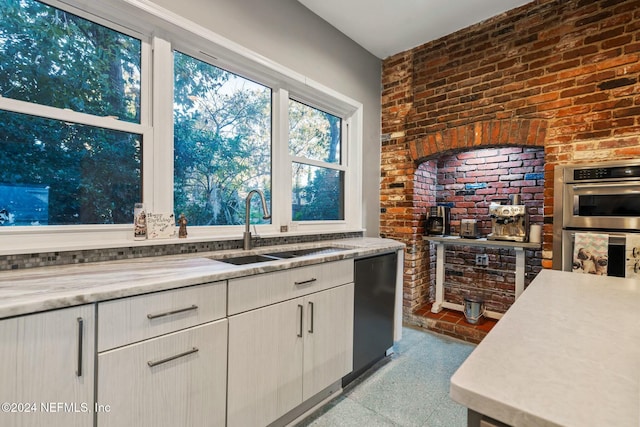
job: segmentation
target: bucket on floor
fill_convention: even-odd
[[[480,298],[470,297],[464,297],[464,314],[467,322],[471,324],[476,324],[485,313],[484,300]]]

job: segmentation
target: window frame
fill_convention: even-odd
[[[286,225],[289,234],[311,234],[331,232],[362,231],[362,104],[305,76],[272,61],[183,17],[147,2],[110,0],[97,2],[45,0],[43,2],[139,39],[142,43],[140,124],[59,109],[0,97],[0,109],[141,134],[143,139],[142,162],[143,200],[149,212],[173,212],[173,50],[179,51],[266,86],[272,88],[272,177],[271,224],[256,225],[258,234],[275,236],[282,235],[282,227]],[[293,159],[288,152],[288,102],[290,98],[342,118],[341,164],[328,166],[344,171],[344,220],[316,221],[291,221],[291,171]],[[133,241],[132,224],[115,225],[86,225],[26,227],[0,227],[0,241],[12,242],[9,250],[0,250],[0,254],[28,253],[37,250],[91,249],[128,246],[139,246],[177,243],[178,239]],[[189,228],[189,241],[229,240],[241,238],[244,225],[230,226],[201,226]]]
[[[301,220],[295,221],[291,218],[292,214],[292,200],[290,200],[289,207],[289,218],[294,228],[301,226],[310,226],[322,224],[345,224],[347,221],[346,207],[347,193],[347,177],[349,170],[348,158],[347,154],[349,145],[349,133],[345,130],[349,125],[348,120],[343,117],[338,116],[341,120],[340,162],[332,163],[305,157],[295,156],[291,155],[288,150],[289,138],[287,138],[287,155],[291,171],[289,178],[289,193],[291,196],[292,190],[291,180],[293,164],[294,163],[344,172],[344,191],[342,195],[343,199],[342,202],[344,207],[343,212],[344,219],[334,220]],[[313,102],[303,101],[295,97],[290,96],[289,100],[297,102],[322,112],[332,114],[332,113],[314,105]]]

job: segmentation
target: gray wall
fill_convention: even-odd
[[[178,14],[276,62],[362,103],[364,107],[363,160],[363,226],[367,229],[366,236],[379,236],[379,181],[380,171],[381,61],[311,12],[295,0],[155,0],[156,4]],[[348,199],[347,203],[359,203]]]

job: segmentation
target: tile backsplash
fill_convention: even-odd
[[[72,264],[78,264],[170,255],[238,249],[243,249],[243,240],[233,240],[202,242],[184,242],[161,245],[99,249],[21,254],[0,256],[0,271]],[[253,247],[258,247],[319,241],[363,237],[363,232],[345,232],[343,233],[329,233],[313,235],[262,238],[253,241]]]

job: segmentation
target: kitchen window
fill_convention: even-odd
[[[341,165],[342,131],[342,120],[338,117],[294,100],[289,100],[289,153],[292,159],[292,221],[344,220],[344,171],[340,169]]]
[[[177,51],[174,51],[174,211],[186,214],[190,224],[195,226],[244,224],[245,216],[244,198],[254,188],[262,189],[268,197],[271,192],[271,89]],[[251,211],[253,223],[269,223],[261,219],[257,198],[251,201],[257,204]]]
[[[254,187],[263,190],[270,203],[272,220],[262,220],[261,208],[250,209],[261,235],[278,235],[284,230],[307,233],[361,230],[360,154],[362,121],[361,104],[229,41],[196,24],[148,3],[144,8],[136,2],[67,0],[10,0],[4,3],[0,28],[0,142],[2,169],[0,173],[0,241],[11,242],[16,251],[72,246],[76,248],[133,244],[132,231],[133,204],[143,201],[148,212],[185,214],[189,221],[189,239],[238,238],[244,223],[244,197]],[[359,201],[347,206],[345,200]]]
[[[64,11],[33,0],[4,1],[0,31],[0,93],[2,102],[0,114],[0,209],[4,226],[76,225],[81,224],[126,224],[131,222],[130,206],[142,198],[141,168],[143,135],[140,103],[142,42],[135,38]]]

